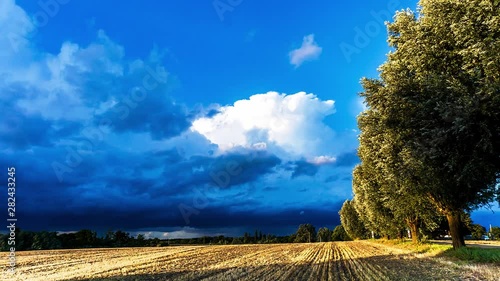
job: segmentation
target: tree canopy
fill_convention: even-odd
[[[454,248],[465,245],[460,228],[460,216],[464,210],[469,211],[489,203],[499,194],[498,183],[500,168],[500,89],[500,1],[490,0],[420,0],[418,13],[408,10],[397,13],[393,23],[388,24],[390,52],[386,61],[379,69],[381,76],[377,79],[362,79],[363,93],[368,109],[360,117],[361,136],[359,154],[362,161],[361,167],[355,171],[355,184],[359,190],[376,187],[383,192],[384,188],[394,190],[403,196],[400,201],[384,196],[381,206],[391,210],[392,216],[399,216],[397,210],[407,212],[413,203],[415,207],[430,202],[432,206],[447,218]],[[390,208],[390,204],[384,203],[385,199],[405,205],[404,209]],[[381,180],[375,173],[381,171],[386,180]]]
[[[362,239],[367,237],[367,230],[365,226],[358,213],[354,207],[354,203],[350,200],[346,200],[343,205],[339,212],[341,223],[346,233],[353,239]]]

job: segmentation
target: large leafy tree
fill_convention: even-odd
[[[354,219],[349,219],[349,212],[345,211],[345,224],[350,223],[351,220],[356,221],[354,215],[359,214],[359,218],[356,218],[362,223],[365,228],[378,234],[389,238],[397,235],[402,226],[401,222],[397,221],[392,211],[384,205],[385,198],[381,194],[381,184],[376,180],[374,171],[369,168],[366,162],[362,162],[361,164],[355,167],[353,174],[353,185],[354,199],[351,203],[357,213],[350,214]],[[351,235],[349,226],[343,225],[349,235]],[[346,210],[350,210],[350,206],[346,206]]]
[[[447,219],[455,249],[465,245],[460,227],[460,216],[463,210],[471,210],[492,201],[498,192],[498,182],[500,166],[500,89],[500,1],[494,0],[421,0],[418,15],[410,11],[397,12],[394,23],[388,25],[389,33],[389,44],[393,49],[386,62],[380,68],[380,79],[363,79],[364,96],[370,110],[380,116],[379,123],[385,132],[398,141],[397,157],[399,165],[391,165],[391,161],[379,160],[379,166],[405,180],[406,186],[410,187],[412,196],[425,196]]]
[[[320,242],[329,242],[331,239],[332,230],[331,232],[327,227],[323,227],[319,229],[317,233],[317,241]]]
[[[339,212],[341,223],[344,229],[349,236],[354,239],[362,239],[367,237],[367,230],[364,224],[354,206],[354,202],[350,200],[346,200],[343,204]]]
[[[336,226],[332,233],[331,237],[331,241],[350,241],[352,240],[346,232],[342,225],[337,225],[339,226]]]
[[[361,131],[358,153],[362,163],[354,172],[354,191],[358,208],[358,213],[365,214],[371,229],[385,236],[401,235],[401,231],[405,224],[411,231],[413,242],[419,241],[421,235],[420,228],[431,231],[438,226],[439,217],[435,208],[428,198],[419,196],[412,180],[399,170],[404,169],[403,161],[406,156],[404,144],[397,134],[393,134],[383,123],[383,117],[380,112],[369,108],[358,117],[358,125]],[[365,208],[364,212],[359,208]]]
[[[301,224],[295,234],[295,237],[293,242],[298,243],[304,243],[309,242],[307,243],[315,242],[316,235],[316,231],[314,226],[311,224]]]

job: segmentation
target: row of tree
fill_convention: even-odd
[[[67,249],[103,247],[129,247],[152,246],[160,245],[164,242],[157,238],[151,239],[145,239],[144,235],[140,234],[135,238],[128,233],[120,230],[116,231],[108,231],[105,236],[99,238],[95,231],[86,229],[71,233],[62,233],[43,231],[38,232],[26,231],[16,228],[15,233],[15,244],[9,244],[10,234],[0,235],[0,250],[9,250],[11,246],[19,250]]]
[[[259,231],[255,231],[255,235],[251,236],[248,232],[241,237],[227,237],[222,235],[216,236],[205,236],[196,238],[178,239],[170,239],[146,238],[143,234],[139,234],[135,237],[126,232],[120,230],[116,231],[109,231],[103,236],[98,236],[97,232],[86,229],[70,233],[62,233],[42,231],[40,232],[26,231],[16,228],[15,233],[15,245],[9,244],[10,234],[0,234],[0,249],[3,251],[9,251],[10,247],[15,246],[17,251],[28,250],[61,249],[90,248],[129,247],[150,247],[174,245],[211,245],[273,243],[300,243],[313,242],[346,241],[351,239],[344,230],[342,226],[338,226],[332,231],[325,227],[321,228],[316,232],[315,227],[310,224],[301,224],[296,232],[288,236],[278,236],[270,234],[263,234]]]
[[[418,14],[408,10],[396,13],[393,23],[388,24],[390,52],[386,61],[379,69],[380,79],[362,79],[363,91],[362,95],[368,108],[357,118],[360,131],[358,154],[362,162],[353,171],[354,200],[346,202],[341,213],[342,222],[348,233],[357,238],[364,232],[355,230],[364,228],[384,236],[398,236],[402,228],[409,228],[415,241],[424,233],[438,228],[443,218],[447,221],[454,248],[464,246],[463,222],[465,213],[500,199],[499,179],[500,167],[500,1],[490,0],[457,1],[453,0],[420,0]]]
[[[355,239],[380,238],[384,237],[388,239],[395,238],[400,239],[407,236],[409,231],[413,242],[420,242],[423,238],[428,239],[446,239],[450,232],[449,225],[445,217],[437,213],[432,218],[433,223],[431,225],[427,224],[420,224],[412,225],[412,221],[399,221],[390,216],[384,217],[370,217],[365,214],[360,214],[356,208],[357,203],[353,200],[346,200],[343,205],[339,213],[340,214],[341,222],[349,236]],[[469,213],[464,212],[461,214],[460,231],[464,237],[475,240],[482,240],[487,235],[489,239],[500,240],[500,227],[496,226],[491,227],[489,231],[482,225],[473,223],[470,217]],[[384,222],[384,218],[390,219]],[[384,227],[377,226],[382,224]]]

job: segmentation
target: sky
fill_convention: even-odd
[[[204,235],[238,235],[256,230],[282,235],[291,234],[301,222],[333,228],[339,221],[338,211],[344,200],[352,197],[352,169],[360,161],[356,155],[358,131],[355,118],[365,107],[358,94],[362,90],[359,82],[362,77],[377,77],[377,67],[384,62],[388,51],[384,21],[390,20],[397,9],[416,8],[416,1],[261,1],[232,0],[138,1],[107,2],[68,0],[0,0],[0,147],[0,167],[16,167],[18,227],[31,230],[70,231],[88,228],[102,232],[119,229],[156,237],[194,237]],[[472,215],[478,223],[500,225],[498,213],[482,209]]]

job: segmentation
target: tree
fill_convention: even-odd
[[[142,247],[146,245],[146,239],[144,234],[138,234],[136,240],[136,245],[140,247]]]
[[[473,224],[471,228],[471,230],[472,238],[478,240],[482,239],[482,236],[486,234],[486,228],[481,225],[477,224]]]
[[[498,227],[494,226],[496,227],[491,227],[491,229],[489,233],[491,238],[491,239],[500,240],[500,227]]]
[[[34,249],[38,250],[53,249],[58,249],[62,248],[62,244],[58,237],[56,232],[52,232],[42,231],[43,232],[38,232],[34,233],[33,242],[31,248]]]
[[[62,248],[67,249],[79,248],[78,247],[78,245],[76,243],[76,237],[75,233],[63,233],[58,235],[60,242],[61,240]]]
[[[108,230],[105,236],[104,241],[105,245],[109,247],[111,247],[115,246],[116,236],[114,231],[110,230]]]
[[[115,246],[118,247],[122,247],[127,246],[130,240],[130,234],[126,232],[119,230],[117,231],[116,231],[114,235],[115,239]]]
[[[88,229],[84,229],[75,233],[76,244],[78,247],[82,247],[86,248],[95,246],[97,241],[97,233],[94,231]]]
[[[341,223],[343,227],[349,236],[354,239],[362,239],[367,237],[367,231],[364,224],[360,219],[358,213],[354,207],[354,203],[350,200],[346,200],[342,206],[341,210],[339,212]]]
[[[24,231],[19,228],[15,228],[16,238],[16,250],[30,250],[33,244],[34,240],[35,233],[30,231]]]
[[[293,242],[298,243],[306,243],[306,242],[310,243],[315,241],[316,233],[315,227],[311,224],[301,224],[298,229],[295,235]]]
[[[336,226],[332,233],[331,238],[332,241],[350,241],[352,240],[347,233],[342,225],[337,225],[339,226]]]
[[[387,187],[384,188],[379,180],[377,180],[378,172],[374,170],[367,160],[365,154],[361,164],[355,167],[353,174],[353,185],[354,199],[352,203],[358,214],[362,214],[359,219],[367,229],[387,238],[393,237],[398,235],[404,226],[404,222],[401,217],[397,218],[393,210],[387,206],[390,198],[384,191],[391,188]],[[360,146],[358,150],[358,154],[362,155],[362,151],[364,140],[360,136]],[[352,231],[343,225],[347,232]]]
[[[251,241],[250,234],[246,232],[244,233],[243,242],[245,244],[247,244],[251,242],[250,239]]]
[[[322,242],[327,242],[331,241],[331,232],[327,227],[323,227],[319,229],[317,233],[317,241]]]
[[[411,231],[413,242],[420,241],[422,230],[431,231],[438,227],[439,217],[436,209],[428,198],[418,194],[416,183],[405,174],[405,155],[404,144],[397,134],[392,133],[389,127],[384,124],[384,116],[376,109],[369,108],[358,116],[358,126],[361,131],[359,139],[360,143],[358,153],[362,163],[354,169],[353,189],[357,204],[358,213],[368,217],[362,219],[369,228],[380,234],[387,236],[401,236],[405,225]],[[367,93],[372,89],[367,88]]]
[[[398,141],[398,158],[402,159],[398,166],[384,165],[384,169],[395,175],[401,175],[412,189],[413,196],[426,197],[448,221],[454,249],[465,245],[460,227],[461,212],[472,210],[493,200],[500,192],[497,185],[500,168],[500,98],[500,24],[500,2],[480,0],[461,1],[449,0],[421,0],[418,16],[409,10],[397,13],[394,23],[388,25],[390,46],[394,49],[388,56],[387,62],[380,67],[380,79],[363,79],[363,86],[365,90],[363,94],[369,109],[380,115],[380,124],[385,131]]]

